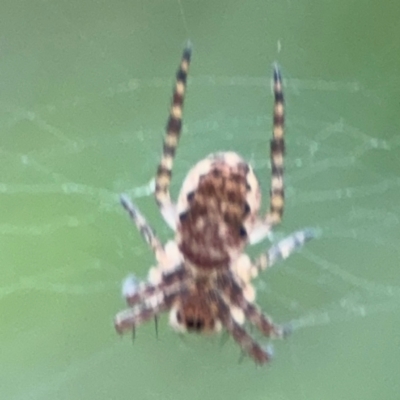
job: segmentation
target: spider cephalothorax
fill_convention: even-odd
[[[213,333],[221,330],[221,323],[218,316],[218,310],[212,306],[212,303],[209,298],[210,294],[209,287],[210,287],[208,279],[197,279],[191,291],[186,296],[182,296],[172,307],[170,313],[170,324],[177,332]]]
[[[120,197],[122,204],[155,254],[157,265],[150,269],[147,282],[140,282],[131,277],[126,280],[123,292],[129,307],[116,315],[115,324],[117,331],[121,333],[134,329],[142,323],[166,311],[170,311],[170,324],[177,331],[186,332],[210,333],[225,329],[256,362],[261,364],[267,362],[271,356],[267,348],[260,345],[249,335],[244,326],[246,320],[254,325],[267,337],[284,337],[288,331],[277,325],[255,305],[255,291],[251,281],[263,270],[288,256],[314,236],[313,230],[298,231],[274,245],[253,261],[243,251],[246,245],[257,242],[265,238],[273,226],[282,220],[284,203],[283,168],[284,142],[284,114],[282,84],[279,69],[274,67],[274,91],[273,136],[270,143],[271,172],[270,207],[264,218],[259,216],[261,197],[258,181],[250,165],[234,152],[215,153],[197,163],[189,172],[185,179],[176,204],[171,201],[169,190],[173,163],[182,127],[182,109],[191,54],[191,49],[188,45],[184,51],[176,82],[163,148],[163,155],[157,171],[155,197],[164,219],[175,232],[175,239],[163,246],[135,205],[125,196]]]

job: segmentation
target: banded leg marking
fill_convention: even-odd
[[[217,304],[219,318],[225,328],[231,335],[243,351],[247,353],[256,363],[261,365],[270,361],[272,357],[271,351],[269,351],[268,347],[264,347],[258,344],[250,335],[233,317],[225,301],[218,292],[214,292]]]
[[[160,292],[158,296],[150,298],[145,303],[135,307],[131,307],[116,314],[114,321],[115,328],[118,333],[122,334],[128,331],[135,330],[136,327],[166,311],[170,310],[177,298],[180,297],[189,290],[189,285],[185,282],[180,282],[167,290]]]
[[[162,158],[157,170],[156,177],[155,198],[158,206],[165,220],[172,229],[176,230],[176,213],[174,204],[171,201],[169,190],[172,174],[173,163],[181,132],[182,126],[182,119],[184,99],[186,88],[187,78],[191,57],[191,45],[189,42],[184,49],[180,66],[176,74],[176,82],[173,94],[169,117],[166,128],[166,134],[164,140]]]
[[[144,299],[156,296],[158,296],[165,291],[170,289],[175,285],[184,280],[186,276],[186,270],[179,266],[177,269],[171,272],[167,273],[161,273],[161,283],[155,285],[147,283],[138,283],[133,276],[128,276],[125,281],[123,287],[123,294],[126,300],[127,304],[131,307],[139,303],[142,303]]]
[[[140,212],[136,205],[135,205],[130,201],[129,197],[125,195],[121,195],[120,200],[121,204],[128,213],[132,221],[133,221],[145,242],[150,246],[156,258],[159,263],[165,256],[164,248],[162,244],[152,228],[147,222],[144,216]]]
[[[275,64],[273,75],[274,108],[273,111],[273,137],[270,142],[271,181],[270,192],[270,208],[266,218],[267,223],[272,226],[281,222],[284,209],[284,155],[285,151],[284,132],[284,100],[281,74],[278,66]]]
[[[266,252],[262,254],[255,260],[254,265],[258,271],[267,269],[271,267],[280,261],[286,259],[293,253],[301,249],[306,243],[312,239],[317,237],[318,233],[315,229],[307,228],[302,230],[297,231],[291,234],[269,248]]]
[[[271,184],[270,185],[270,204],[269,209],[264,218],[257,221],[253,228],[249,233],[249,240],[250,244],[258,243],[271,233],[271,228],[281,222],[284,210],[284,155],[285,151],[284,132],[284,101],[282,80],[279,67],[275,64],[273,74],[273,89],[274,97],[273,120],[273,134],[270,143]]]
[[[244,296],[243,291],[241,286],[235,282],[235,278],[232,276],[229,276],[220,278],[218,282],[220,288],[230,303],[236,306],[243,311],[245,319],[249,321],[261,331],[266,337],[282,338],[285,336],[286,332],[281,326],[274,324],[271,318],[263,313],[259,308],[252,303],[248,302]]]

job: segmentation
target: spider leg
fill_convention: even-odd
[[[280,338],[284,338],[289,332],[287,328],[274,324],[271,318],[262,312],[259,307],[250,302],[245,298],[242,287],[237,283],[234,277],[230,272],[224,276],[221,276],[218,282],[218,286],[229,303],[239,308],[244,313],[244,318],[248,320],[262,332],[266,337]]]
[[[316,237],[317,237],[318,233],[315,229],[307,228],[302,230],[297,231],[291,234],[269,248],[266,252],[262,254],[256,259],[254,263],[254,267],[259,271],[264,270],[271,267],[280,261],[286,259],[293,253],[303,247],[305,243]]]
[[[254,264],[244,262],[236,266],[234,270],[227,275],[221,277],[218,281],[219,286],[229,301],[243,311],[244,317],[259,329],[266,336],[271,337],[284,338],[290,331],[290,326],[283,327],[273,323],[271,318],[263,313],[257,306],[253,304],[255,294],[253,288],[249,284],[252,279],[257,276],[259,271],[270,267],[289,256],[304,245],[308,241],[317,236],[317,231],[312,229],[305,229],[293,233],[272,246],[267,252],[258,257]],[[237,283],[235,277],[239,278],[243,282],[242,286]]]
[[[304,246],[306,242],[318,236],[318,230],[307,228],[295,232],[284,238],[272,246],[253,261],[251,261],[248,255],[244,254],[232,265],[231,269],[237,278],[245,285],[249,284],[251,280],[258,276],[259,272],[273,266],[274,265],[287,258],[293,253],[297,251]]]
[[[251,356],[257,364],[264,364],[271,360],[272,355],[268,348],[265,348],[258,344],[249,334],[233,317],[229,307],[225,301],[217,291],[213,291],[213,297],[215,298],[215,302],[218,309],[218,315],[223,325],[244,352]]]
[[[171,107],[166,129],[166,135],[164,139],[162,158],[157,170],[156,177],[155,198],[158,206],[164,219],[173,230],[176,230],[176,209],[175,204],[171,201],[169,189],[171,180],[173,163],[181,132],[182,126],[182,114],[187,77],[191,56],[191,44],[188,42],[183,52],[181,63],[176,74],[176,83],[173,94]]]
[[[160,314],[169,310],[175,302],[178,297],[182,297],[190,288],[190,284],[186,282],[180,282],[169,288],[166,288],[155,296],[143,299],[140,305],[126,309],[117,313],[114,322],[115,328],[118,333],[122,334],[129,331],[133,331],[140,325],[156,317]]]
[[[159,273],[160,282],[157,284],[143,283],[139,283],[134,276],[128,276],[123,283],[123,295],[125,298],[128,305],[132,307],[139,303],[143,303],[150,298],[160,296],[164,292],[170,290],[171,288],[185,280],[187,273],[185,269],[180,266],[171,272],[164,272],[158,271]]]
[[[283,95],[281,74],[277,63],[274,67],[273,80],[274,103],[273,120],[273,137],[270,143],[270,154],[272,177],[271,175],[270,198],[270,209],[266,216],[266,222],[272,226],[281,222],[284,209],[284,195],[283,170],[285,146],[284,137],[284,97]]]
[[[270,232],[271,228],[281,222],[284,209],[284,154],[285,150],[284,133],[284,101],[282,80],[280,71],[278,65],[275,64],[273,74],[273,88],[274,98],[273,121],[273,136],[270,142],[271,183],[270,188],[270,207],[263,221],[258,221],[250,233],[249,239],[251,244],[257,243],[265,238]]]
[[[116,331],[121,335],[129,331],[136,332],[136,327],[153,318],[157,315],[168,310],[168,307],[164,302],[153,307],[137,308],[129,308],[125,310],[121,311],[115,316],[114,323]]]
[[[120,200],[121,204],[128,213],[131,219],[135,224],[141,235],[145,241],[151,248],[156,257],[157,261],[161,262],[161,260],[165,258],[165,253],[164,248],[151,226],[147,222],[143,215],[140,212],[136,205],[133,204],[129,198],[125,195],[121,195]]]

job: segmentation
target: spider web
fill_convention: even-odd
[[[2,141],[1,152],[2,180],[0,187],[3,214],[0,226],[3,262],[10,267],[5,270],[0,288],[0,300],[6,302],[11,298],[34,293],[34,305],[42,305],[42,294],[53,300],[67,296],[111,303],[98,320],[112,316],[116,305],[120,278],[133,269],[142,278],[153,261],[150,253],[118,205],[118,194],[125,191],[137,202],[164,239],[172,236],[158,215],[152,197],[154,173],[160,150],[165,107],[171,88],[171,77],[132,78],[120,65],[112,63],[110,69],[118,70],[125,80],[115,82],[102,81],[97,91],[89,93],[76,89],[49,102],[41,100],[33,106],[22,99],[0,103]],[[295,78],[288,76],[285,80],[285,91],[290,112],[287,119],[288,145],[286,185],[287,203],[284,224],[275,231],[275,240],[305,225],[320,228],[322,235],[301,252],[260,277],[256,282],[259,304],[279,320],[290,321],[298,332],[322,326],[332,331],[339,325],[351,323],[362,330],[363,321],[400,313],[400,282],[394,273],[399,257],[400,178],[391,172],[391,165],[400,146],[400,139],[385,132],[378,134],[368,127],[353,126],[351,118],[336,103],[352,101],[380,106],[383,101],[379,94],[355,82]],[[222,107],[226,100],[231,98],[266,96],[271,79],[264,77],[207,75],[194,74],[189,81],[190,95],[182,141],[174,170],[173,191],[175,196],[189,166],[212,151],[233,149],[249,159],[260,179],[266,200],[269,172],[266,129],[272,124],[270,114],[263,106],[245,106],[244,102]],[[104,62],[102,48],[79,32],[85,45]],[[148,102],[155,106],[142,118],[134,114],[135,105]],[[31,397],[39,398],[50,389],[39,385]],[[39,312],[31,310],[32,315],[22,327],[33,323]],[[182,6],[179,1],[184,29],[188,31]],[[294,368],[300,371],[300,359],[293,357]],[[57,387],[65,381],[60,377],[49,386]],[[265,243],[249,251],[256,255]],[[205,113],[202,105],[214,101]],[[14,317],[6,314],[7,321],[14,322]],[[386,167],[378,166],[379,160],[384,160]],[[73,26],[72,21],[65,17],[64,22]],[[46,327],[51,324],[41,316]]]
[[[380,272],[383,280],[377,279],[371,269],[360,268],[349,254],[348,246],[360,249],[370,248],[375,262],[380,265],[389,253],[398,260],[399,207],[381,207],[382,196],[396,197],[400,195],[400,179],[395,176],[386,176],[367,167],[364,159],[371,152],[397,152],[400,144],[399,139],[381,140],[347,124],[344,119],[330,122],[324,120],[312,121],[312,135],[288,140],[292,148],[296,146],[297,159],[287,158],[287,220],[300,209],[306,209],[306,215],[310,215],[309,208],[323,209],[330,207],[337,211],[332,214],[321,211],[301,225],[294,220],[287,223],[295,229],[304,226],[313,226],[321,229],[322,236],[285,264],[261,276],[257,284],[258,290],[265,293],[269,303],[278,303],[283,309],[278,313],[289,319],[296,330],[372,318],[377,314],[398,312],[400,305],[400,286],[390,278],[390,261]],[[12,166],[14,177],[0,183],[0,192],[6,202],[18,202],[20,198],[34,199],[34,204],[48,201],[49,196],[59,196],[62,204],[77,201],[91,212],[73,214],[70,208],[60,209],[44,223],[26,223],[23,217],[19,222],[0,223],[1,236],[17,238],[35,236],[47,237],[65,229],[84,228],[105,217],[122,220],[117,196],[125,190],[135,201],[144,200],[143,204],[154,202],[152,195],[154,187],[152,176],[159,146],[154,149],[145,144],[146,137],[161,138],[161,132],[143,129],[121,133],[116,136],[103,135],[86,138],[72,138],[49,121],[54,113],[69,107],[80,109],[91,105],[91,98],[80,97],[62,101],[61,105],[51,104],[37,110],[3,107],[2,132],[11,132],[19,125],[28,123],[43,134],[53,138],[56,143],[23,154],[3,146],[1,150],[4,165]],[[92,152],[106,154],[113,142],[126,147],[143,146],[151,155],[148,164],[141,166],[145,176],[142,184],[127,190],[137,178],[132,170],[116,173],[109,186],[92,185],[86,181],[60,172],[60,164],[80,163],[82,159],[90,159]],[[0,299],[16,292],[31,290],[74,295],[105,292],[115,289],[115,281],[78,284],[66,284],[62,266],[49,273],[35,274],[0,288]],[[228,119],[222,112],[205,121],[187,120],[184,133],[193,143],[202,132],[255,132],[261,137],[269,117],[258,115],[254,117]],[[287,79],[285,83],[288,96],[309,92],[315,97],[348,92],[362,97],[367,92],[356,83],[329,82],[320,80]],[[265,78],[198,76],[190,79],[191,92],[209,86],[213,90],[222,91],[229,88],[269,87],[269,80]],[[123,94],[139,90],[170,89],[171,79],[156,78],[148,80],[132,80],[107,89],[95,97],[114,101]],[[298,281],[314,291],[329,294],[315,303],[302,304],[297,296],[283,295],[279,283],[275,289],[268,279],[278,274],[281,280]],[[336,175],[350,170],[362,175],[362,184],[337,185],[331,188],[319,189],[315,182],[324,182],[323,174]],[[193,163],[192,158],[185,160],[185,152],[191,145],[187,139],[179,152],[174,182],[175,193],[188,167]],[[268,161],[250,151],[248,155],[259,177],[268,175]],[[150,253],[133,228],[127,243],[135,242],[134,256]],[[288,121],[288,131],[301,131],[311,127],[307,118]],[[120,239],[114,231],[111,243],[117,243],[118,251],[127,254],[121,248],[127,245],[121,233]],[[96,254],[91,254],[94,265],[76,265],[74,270],[99,268],[99,259]],[[158,219],[158,227],[165,236],[171,236],[167,229],[162,227],[161,218],[154,214],[153,221]],[[329,257],[323,249],[329,246],[328,253],[340,253],[342,248],[346,257]],[[276,234],[276,240],[292,230],[280,228]],[[345,152],[341,140],[352,143]],[[147,266],[137,266],[144,277]],[[336,247],[333,251],[329,241],[334,241]],[[300,257],[304,267],[297,266]],[[233,140],[227,133],[224,139]],[[109,252],[117,250],[111,245]],[[361,260],[356,262],[369,266]],[[266,193],[267,182],[263,183]],[[208,143],[211,151],[214,146]]]
[[[292,211],[303,205],[309,206],[329,204],[340,209],[340,214],[327,219],[322,215],[309,221],[308,225],[320,227],[323,241],[336,239],[373,246],[378,260],[380,254],[398,253],[398,242],[399,208],[395,207],[389,210],[379,206],[382,196],[387,195],[395,197],[400,193],[400,179],[396,176],[384,176],[368,168],[363,160],[368,153],[380,150],[394,152],[400,145],[400,139],[384,140],[371,136],[340,119],[331,123],[322,120],[312,122],[314,134],[310,137],[301,137],[290,146],[299,146],[297,153],[304,155],[294,160],[287,158],[288,169],[292,171],[287,178],[287,201]],[[26,182],[0,182],[0,193],[7,196],[12,201],[22,195],[44,199],[49,195],[57,195],[68,198],[78,198],[95,209],[85,217],[60,213],[48,222],[41,224],[7,223],[0,224],[0,233],[4,236],[48,235],[66,228],[89,225],[104,213],[115,213],[115,218],[119,218],[118,194],[125,190],[133,199],[149,198],[149,202],[153,202],[154,181],[150,172],[146,182],[127,191],[135,177],[115,179],[110,188],[91,185],[78,179],[72,179],[58,171],[60,160],[67,159],[67,163],[90,157],[93,149],[106,155],[108,146],[113,142],[129,146],[142,145],[146,136],[161,137],[160,132],[142,130],[123,132],[116,136],[73,138],[47,120],[52,114],[69,107],[82,108],[90,105],[91,98],[76,97],[62,101],[61,105],[51,104],[37,110],[18,109],[3,105],[3,132],[11,132],[19,125],[28,123],[45,135],[54,138],[57,144],[23,153],[10,150],[3,146],[1,150],[3,162],[12,166],[12,174],[26,177]],[[288,274],[329,291],[335,291],[340,287],[346,288],[342,296],[313,310],[303,310],[303,315],[293,321],[297,328],[333,323],[355,318],[363,318],[375,313],[396,311],[400,305],[400,286],[365,278],[362,274],[352,273],[352,267],[345,262],[332,262],[320,251],[313,251],[311,245],[303,251],[303,256],[315,269],[316,277],[310,272],[310,278],[297,268],[280,268],[284,274]],[[234,118],[228,121],[222,113],[206,121],[187,121],[184,134],[197,138],[200,132],[209,131],[217,133],[222,127],[226,132],[238,130],[257,131],[263,136],[262,128],[268,118],[263,115],[250,118]],[[346,92],[364,96],[369,94],[356,83],[345,83],[316,80],[287,79],[285,83],[287,93],[298,94],[307,91],[314,94]],[[350,169],[358,172],[371,182],[359,185],[337,186],[329,189],[301,188],[302,183],[326,172],[339,173]],[[189,79],[192,92],[198,87],[210,86],[219,91],[227,87],[267,87],[270,81],[265,78],[199,76]],[[153,88],[171,88],[170,79],[155,78],[148,80],[132,79],[95,95],[100,99],[109,98],[114,99],[124,93]],[[1,288],[0,298],[16,291],[28,288],[85,293],[91,289],[86,286],[71,286],[49,282],[45,277],[35,277],[30,280]],[[259,176],[266,175],[269,161],[255,158],[254,154],[250,154],[251,162]],[[305,120],[289,121],[289,128],[295,125],[298,131],[311,125]],[[179,149],[178,164],[192,165],[193,160],[185,160],[184,150]],[[184,176],[185,170],[175,172],[174,187],[179,188],[179,178]],[[353,144],[344,152],[340,142],[344,137]],[[282,303],[289,307],[295,307],[290,299],[281,298]],[[342,209],[341,202],[353,203],[350,208]],[[103,290],[105,286],[95,286],[93,290]],[[157,153],[155,149],[150,151],[154,160]],[[146,174],[155,168],[146,168]],[[336,149],[332,144],[333,140],[337,145]],[[279,294],[271,290],[279,299]],[[225,138],[232,139],[226,133]]]

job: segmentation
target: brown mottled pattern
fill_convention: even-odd
[[[223,160],[218,160],[214,164],[210,172],[200,178],[197,189],[192,193],[188,195],[189,208],[187,212],[180,217],[180,233],[181,241],[179,247],[185,258],[199,268],[211,269],[228,268],[230,260],[229,252],[230,248],[242,249],[247,241],[247,235],[242,224],[249,210],[246,201],[247,186],[246,175],[248,170],[247,165],[228,166]]]

